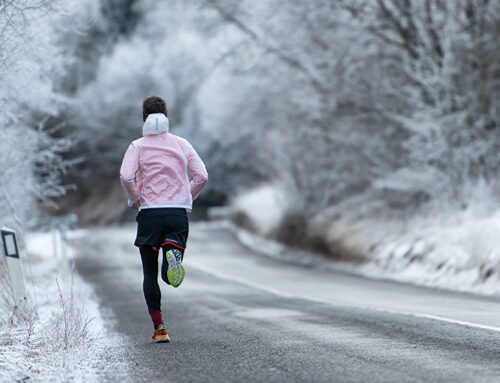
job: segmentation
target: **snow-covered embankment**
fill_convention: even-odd
[[[106,369],[113,368],[111,364],[112,358],[106,358],[107,362],[103,365],[102,360],[103,351],[109,353],[108,345],[119,341],[111,334],[107,333],[99,308],[99,304],[92,288],[71,268],[74,252],[72,248],[50,233],[30,233],[26,239],[27,256],[23,256],[24,270],[28,284],[28,294],[35,313],[30,317],[13,314],[13,306],[5,273],[5,265],[0,264],[0,280],[3,291],[1,296],[0,315],[0,382],[15,381],[55,382],[80,381],[92,382],[100,380],[100,376],[106,373]],[[65,267],[63,251],[68,260]],[[57,258],[54,250],[60,254]]]
[[[311,252],[305,257],[305,251],[300,249],[289,249],[275,242],[279,233],[283,234],[283,226],[287,224],[286,211],[288,207],[283,192],[276,186],[266,185],[235,198],[226,214],[236,224],[267,240],[266,245],[254,246],[257,239],[247,232],[234,228],[241,240],[262,252],[275,256],[286,256],[322,262],[325,267],[341,268],[375,278],[387,278],[413,283],[462,291],[490,294],[500,294],[500,211],[469,206],[465,209],[449,212],[437,209],[430,209],[430,213],[411,216],[404,219],[377,215],[371,218],[369,214],[363,214],[359,208],[363,201],[353,201],[323,212],[303,223],[303,246],[321,248],[324,258],[313,260]],[[289,241],[297,244],[301,241]]]

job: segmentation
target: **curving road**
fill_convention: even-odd
[[[77,270],[94,285],[104,310],[110,308],[116,320],[112,329],[124,338],[128,368],[126,381],[143,382],[495,382],[500,381],[500,302],[496,299],[423,288],[390,282],[370,280],[346,274],[269,258],[256,254],[239,243],[231,233],[209,225],[195,224],[191,226],[189,246],[186,256],[187,278],[179,289],[162,286],[163,306],[173,343],[158,345],[148,343],[152,331],[142,294],[140,259],[132,243],[134,226],[93,229],[85,238],[76,240],[79,251]],[[114,381],[118,377],[106,376],[102,380]]]

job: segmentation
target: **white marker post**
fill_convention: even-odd
[[[12,292],[16,308],[27,309],[27,302],[28,304],[24,273],[19,254],[15,231],[5,227],[1,228],[1,235],[3,244],[3,248],[6,261],[12,289]]]
[[[70,266],[66,248],[67,246],[67,240],[68,240],[66,231],[66,227],[62,226],[59,231],[59,235],[61,246],[61,260],[63,272],[64,277],[68,279],[70,276]]]

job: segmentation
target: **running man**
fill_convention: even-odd
[[[167,284],[177,287],[182,283],[185,273],[182,261],[187,242],[189,226],[187,214],[192,208],[192,203],[198,196],[208,180],[208,176],[204,163],[188,141],[169,132],[169,123],[166,103],[161,97],[153,96],[145,99],[143,103],[143,137],[132,142],[125,153],[120,172],[121,184],[128,198],[128,207],[140,209],[136,219],[138,224],[135,246],[139,247],[144,274],[143,287],[145,298],[154,327],[153,342],[169,342],[170,338],[164,323],[161,310],[161,294],[158,282],[158,255],[161,247],[163,255],[161,277]],[[188,171],[193,178],[189,182]]]

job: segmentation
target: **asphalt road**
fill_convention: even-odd
[[[129,381],[148,382],[500,382],[500,304],[497,300],[382,281],[375,281],[315,267],[307,267],[258,255],[241,245],[230,232],[202,225],[192,225],[188,250],[185,259],[187,272],[185,282],[177,289],[162,285],[163,305],[167,325],[173,341],[169,344],[153,344],[149,342],[152,330],[142,294],[140,258],[132,245],[134,226],[90,230],[88,236],[77,240],[80,253],[77,259],[77,270],[95,286],[104,311],[111,310],[114,320],[112,330],[123,336],[128,368],[126,374]],[[107,376],[103,380],[115,381],[117,377]]]

